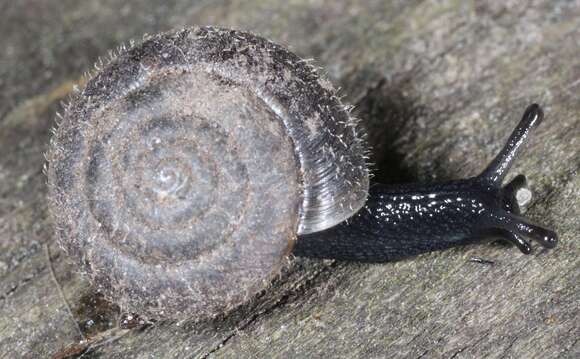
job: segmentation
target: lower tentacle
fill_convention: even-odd
[[[519,234],[509,230],[502,228],[492,228],[481,231],[481,237],[486,237],[503,240],[511,243],[517,247],[523,254],[530,254],[532,251],[532,247],[529,241],[525,239]]]
[[[511,221],[507,225],[511,230],[536,241],[546,248],[554,248],[558,242],[557,234],[553,231],[531,223],[525,219],[516,215],[511,215]]]

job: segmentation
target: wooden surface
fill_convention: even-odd
[[[580,356],[578,235],[580,231],[580,2],[576,1],[291,1],[152,1],[0,0],[0,332],[0,358],[75,357],[95,358],[272,357],[576,358]],[[209,322],[160,322],[127,330],[118,326],[119,309],[103,300],[75,270],[53,241],[51,224],[47,218],[45,178],[42,174],[43,158],[56,109],[82,75],[101,55],[134,37],[195,24],[213,24],[253,31],[281,43],[326,69],[329,78],[343,89],[344,101],[357,106],[355,112],[367,127],[376,165],[376,178],[390,182],[444,180],[477,174],[500,148],[527,104],[535,101],[544,105],[547,117],[511,174],[526,173],[535,196],[525,216],[558,230],[561,244],[552,252],[537,248],[534,254],[526,257],[512,247],[500,244],[480,244],[388,264],[376,265],[295,259],[271,289],[227,317]],[[472,255],[494,261],[493,266],[468,261]]]

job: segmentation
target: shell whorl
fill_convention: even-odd
[[[368,175],[364,159],[364,149],[354,126],[331,88],[324,85],[310,66],[280,46],[248,33],[205,27],[157,35],[121,53],[95,75],[72,101],[52,142],[48,156],[50,203],[60,242],[68,252],[78,258],[83,268],[106,295],[126,309],[154,316],[215,315],[242,302],[266,285],[269,277],[276,272],[291,248],[296,235],[325,229],[351,216],[365,203],[368,186]]]

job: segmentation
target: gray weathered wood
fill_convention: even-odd
[[[198,357],[454,357],[572,358],[580,356],[578,236],[580,229],[580,3],[576,1],[500,1],[488,2],[436,1],[294,1],[290,3],[267,0],[254,2],[154,0],[80,2],[71,0],[23,1],[0,1],[0,246],[0,357],[96,356],[109,358]],[[481,244],[388,264],[366,265],[296,259],[270,290],[226,318],[204,323],[161,323],[130,330],[117,328],[118,308],[101,300],[54,244],[47,214],[45,180],[42,174],[43,155],[58,104],[99,57],[123,42],[141,35],[196,24],[214,24],[250,30],[286,45],[305,58],[313,58],[343,90],[344,100],[357,105],[356,112],[368,130],[374,150],[377,178],[388,181],[432,181],[475,175],[498,150],[529,102],[543,103],[547,117],[512,173],[526,173],[536,196],[525,216],[555,228],[562,239],[554,251],[537,250],[533,256],[522,256],[516,249],[497,244]],[[468,262],[472,255],[494,260],[494,266]],[[72,313],[58,291],[56,277]]]

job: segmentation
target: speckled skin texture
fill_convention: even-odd
[[[302,236],[298,241],[293,253],[300,256],[370,262],[383,262],[401,259],[422,253],[473,243],[483,239],[498,238],[512,242],[525,254],[531,254],[531,244],[524,237],[534,239],[547,248],[555,248],[558,236],[552,231],[535,225],[520,217],[520,206],[516,199],[516,192],[524,188],[526,181],[525,176],[519,175],[502,189],[502,181],[533,130],[543,121],[543,112],[537,104],[528,107],[521,121],[508,140],[504,148],[480,176],[465,180],[439,184],[391,186],[376,184],[371,187],[368,200],[363,209],[346,222],[323,232]]]

